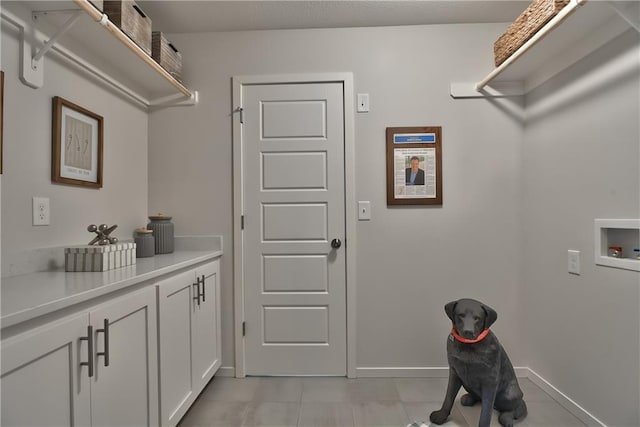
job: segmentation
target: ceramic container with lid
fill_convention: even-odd
[[[136,245],[136,258],[150,257],[154,256],[155,252],[155,241],[153,233],[153,230],[148,229],[143,227],[135,230],[135,234],[134,238]]]
[[[150,221],[147,225],[147,228],[153,231],[155,242],[155,254],[161,254],[172,253],[174,250],[174,225],[171,221],[172,217],[170,216],[159,213],[158,215],[153,215],[148,217]]]

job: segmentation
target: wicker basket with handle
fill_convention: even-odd
[[[112,22],[117,26],[142,49],[151,57],[151,35],[152,21],[140,8],[135,1],[129,0],[104,0],[103,5],[104,11]]]
[[[495,65],[499,66],[548,22],[563,8],[568,4],[570,0],[534,0],[527,8],[507,29],[498,39],[494,44],[494,49]]]
[[[182,58],[181,54],[177,49],[165,36],[162,32],[154,32],[152,34],[152,58],[155,60],[177,80],[181,82],[182,62]]]

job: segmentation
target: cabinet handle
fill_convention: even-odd
[[[94,373],[94,367],[93,344],[93,328],[90,324],[87,328],[87,337],[80,337],[80,341],[88,341],[88,362],[81,362],[79,366],[88,366],[88,376],[89,378],[93,377]]]
[[[205,277],[203,274],[201,279],[202,287],[202,291],[201,295],[202,297],[202,301],[205,302]]]
[[[96,333],[104,333],[104,352],[97,352],[96,355],[97,357],[102,356],[104,357],[104,366],[107,367],[109,366],[109,319],[105,317],[104,322],[104,329],[96,329]]]
[[[197,301],[197,305],[200,306],[200,282],[199,278],[198,278],[196,283],[193,283],[192,286],[197,288],[196,289],[194,293],[196,295],[192,298]]]
[[[136,11],[142,18],[146,18],[147,16],[141,9],[138,5],[134,4],[132,6]]]

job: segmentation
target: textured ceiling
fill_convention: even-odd
[[[297,1],[276,1],[270,0],[254,1],[234,0],[236,1],[139,0],[140,7],[152,18],[154,28],[171,33],[282,29],[360,27],[435,24],[502,22],[512,22],[531,2],[515,0],[489,1],[477,0],[465,1],[451,0],[445,1],[425,0],[403,1],[399,0],[389,1],[346,0],[334,1],[321,0]]]

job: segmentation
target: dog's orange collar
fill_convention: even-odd
[[[488,336],[490,332],[490,329],[486,329],[482,332],[480,333],[476,339],[468,339],[463,337],[459,335],[455,329],[455,327],[453,327],[451,333],[452,336],[458,341],[467,344],[472,344],[480,342]]]

